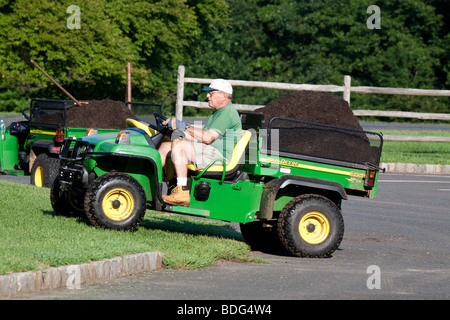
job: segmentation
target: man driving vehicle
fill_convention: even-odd
[[[232,96],[233,90],[231,85],[227,80],[221,79],[214,79],[208,87],[201,89],[207,92],[207,97],[209,105],[214,111],[203,128],[199,128],[190,126],[184,122],[174,118],[169,118],[162,123],[173,130],[178,131],[178,133],[172,135],[172,141],[162,143],[159,150],[163,167],[166,163],[167,157],[171,157],[174,164],[177,177],[177,185],[172,191],[170,195],[163,195],[163,200],[167,203],[174,205],[185,206],[189,206],[190,202],[190,196],[189,187],[187,183],[188,164],[193,163],[197,170],[206,168],[205,167],[216,158],[224,159],[226,164],[230,160],[234,147],[239,139],[242,127],[239,115],[232,103]]]

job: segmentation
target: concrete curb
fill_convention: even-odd
[[[450,165],[421,164],[407,163],[381,163],[380,167],[385,168],[387,173],[397,173],[418,174],[441,175],[450,175]]]
[[[160,269],[162,265],[161,253],[159,251],[134,254],[77,265],[72,265],[57,267],[51,267],[44,270],[22,272],[5,275],[0,276],[0,299],[10,298],[16,295],[45,290],[50,290],[65,287],[71,289],[80,289],[81,284],[97,281],[108,280],[128,276]]]

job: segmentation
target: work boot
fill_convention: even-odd
[[[162,197],[165,202],[172,205],[183,206],[188,207],[190,204],[190,195],[189,186],[183,186],[177,185],[172,191],[170,195],[163,195]]]

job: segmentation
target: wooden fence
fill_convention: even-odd
[[[288,83],[253,81],[233,80],[229,80],[232,86],[253,87],[266,88],[284,90],[305,90],[325,92],[343,92],[343,99],[350,104],[350,96],[351,92],[370,94],[406,95],[425,96],[437,96],[450,97],[450,90],[432,90],[420,89],[398,88],[372,87],[360,86],[351,87],[351,76],[344,75],[344,86],[328,85],[294,84]],[[193,101],[184,101],[184,87],[185,83],[203,84],[210,84],[213,79],[197,78],[191,78],[185,77],[185,66],[178,66],[177,93],[175,117],[182,120],[183,114],[183,108],[187,106],[199,108],[209,108],[207,102]],[[426,120],[439,120],[450,121],[450,113],[428,113],[412,112],[390,111],[366,110],[353,110],[354,115],[359,117],[364,116],[390,117],[399,118],[412,118]],[[402,141],[450,142],[450,137],[414,136],[393,136],[385,135],[383,140]],[[238,104],[232,103],[238,111],[252,111],[259,108],[264,107],[264,105],[258,105]]]

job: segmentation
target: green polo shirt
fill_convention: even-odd
[[[237,111],[234,107],[231,102],[224,107],[215,110],[204,127],[205,130],[214,130],[221,135],[210,144],[220,151],[227,160],[230,160],[234,148],[241,136],[241,131],[242,127],[240,117]]]

